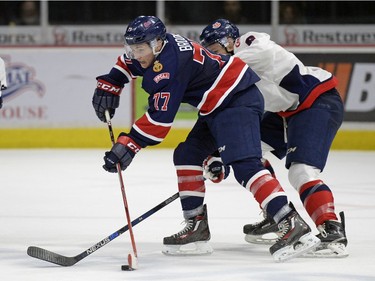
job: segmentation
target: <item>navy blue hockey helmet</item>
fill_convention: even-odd
[[[166,28],[163,22],[158,18],[154,16],[139,16],[129,24],[124,35],[125,39],[125,43],[128,45],[138,44],[142,43],[149,42],[155,39],[160,39],[164,40],[166,36]]]
[[[226,37],[230,37],[234,39],[240,37],[239,30],[234,24],[229,21],[225,19],[217,19],[210,24],[204,28],[199,38],[201,43],[205,48],[215,43],[219,43],[224,47],[226,47]]]

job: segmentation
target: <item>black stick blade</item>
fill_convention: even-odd
[[[71,266],[78,262],[78,260],[73,257],[68,257],[49,251],[48,250],[33,246],[29,246],[27,250],[27,254],[32,257],[52,263],[62,266]]]

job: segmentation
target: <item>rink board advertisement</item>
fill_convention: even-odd
[[[305,46],[314,46],[320,47],[324,45],[327,46],[331,45],[334,46],[375,46],[375,30],[374,25],[367,24],[345,25],[328,25],[282,25],[278,26],[277,39],[273,38],[281,45]]]
[[[103,127],[103,123],[96,117],[91,101],[96,84],[96,76],[108,73],[117,60],[118,55],[122,53],[122,48],[39,48],[24,48],[0,49],[0,56],[4,59],[6,66],[8,89],[3,91],[2,95],[4,100],[3,107],[0,111],[0,128],[70,128],[93,127]],[[115,118],[124,126],[129,126],[131,118],[131,103],[130,86],[126,86],[123,91],[120,103],[121,109],[117,110]]]
[[[328,54],[296,54],[305,65],[318,66],[334,74],[338,80],[338,84],[337,88],[345,104],[345,108],[344,121],[375,122],[375,49],[373,53],[362,54],[356,53]]]
[[[117,45],[121,46],[123,43],[123,36],[127,23],[123,25],[98,25],[92,26],[86,25],[65,25],[47,26],[42,28],[38,27],[25,26],[13,26],[9,28],[5,27],[0,30],[0,46],[21,46],[43,45],[68,46]],[[298,46],[349,46],[375,46],[375,30],[374,25],[369,24],[355,25],[336,25],[279,25],[276,29],[269,25],[238,25],[240,32],[252,31],[263,32],[270,34],[273,40],[279,44],[283,45]],[[182,35],[194,40],[199,41],[199,36],[205,25],[167,25],[168,32]]]
[[[122,48],[103,47],[99,48],[79,47],[50,47],[31,47],[28,48],[0,48],[0,56],[5,60],[8,84],[8,89],[3,92],[4,105],[0,112],[0,128],[38,128],[101,127],[102,123],[98,121],[91,104],[91,100],[96,84],[95,77],[108,72],[122,53]],[[345,121],[375,122],[375,58],[374,53],[321,53],[317,54],[307,53],[298,53],[296,54],[306,65],[319,66],[333,73],[339,80],[338,89],[345,103]],[[133,104],[131,97],[132,88],[129,84],[125,86],[121,96],[120,107],[116,112],[115,119],[123,126],[130,126],[133,119],[141,116],[147,109],[147,101],[148,95],[140,88],[140,79],[137,80],[135,108],[132,108]],[[191,121],[196,119],[198,113],[193,108],[182,105],[176,119],[176,124],[184,124],[184,119],[191,127]]]
[[[61,148],[75,147],[79,148],[108,147],[110,143],[106,124],[98,120],[91,103],[93,93],[96,86],[96,76],[108,73],[117,60],[118,56],[123,53],[122,47],[14,47],[12,48],[0,48],[0,55],[6,63],[8,89],[3,92],[4,103],[0,113],[0,148]],[[365,123],[373,127],[375,120],[375,53],[325,53],[321,50],[317,53],[306,50],[296,54],[308,65],[318,65],[334,73],[340,81],[338,88],[345,103],[345,121],[354,121],[351,131],[340,131],[333,145],[333,149],[361,149],[374,150],[375,129],[363,131],[360,126]],[[148,106],[147,100],[148,96],[140,87],[141,78],[135,83],[127,84],[121,94],[120,105],[112,121],[116,137],[119,132],[128,130],[134,119],[142,115]],[[197,116],[197,112],[191,108],[181,106],[171,131],[159,147],[172,148],[185,139]],[[134,91],[136,99],[132,99]]]

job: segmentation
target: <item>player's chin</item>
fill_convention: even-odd
[[[146,61],[139,61],[140,64],[142,68],[148,68],[150,65],[150,63]]]

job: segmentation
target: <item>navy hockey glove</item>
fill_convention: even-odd
[[[217,183],[221,182],[223,179],[227,178],[230,172],[230,167],[223,164],[223,163],[220,157],[209,156],[204,160],[203,164],[204,172],[204,176],[206,179],[210,179],[212,182]]]
[[[96,114],[101,121],[106,122],[105,114],[105,110],[108,110],[111,118],[115,115],[115,109],[119,107],[120,95],[123,87],[117,82],[105,75],[97,77],[97,87],[95,90],[92,100],[92,104],[95,110]]]
[[[113,173],[117,172],[116,164],[120,162],[121,170],[125,170],[129,166],[133,159],[136,153],[140,151],[141,147],[133,140],[124,133],[121,133],[118,138],[117,141],[112,148],[111,151],[106,152],[104,158],[104,163],[103,168],[107,171]]]

